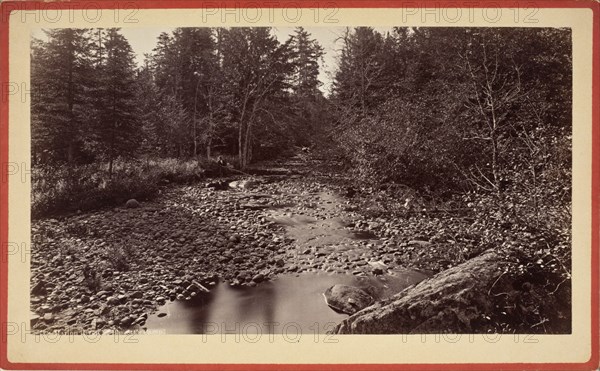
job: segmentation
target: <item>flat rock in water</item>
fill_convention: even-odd
[[[373,298],[367,293],[361,289],[356,287],[338,284],[327,289],[324,294],[327,304],[332,308],[337,311],[352,315],[362,309],[368,306],[373,302]]]

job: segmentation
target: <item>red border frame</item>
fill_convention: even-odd
[[[8,67],[9,14],[14,10],[35,10],[40,8],[41,1],[8,1],[0,3],[0,98],[0,177],[0,286],[0,368],[7,369],[113,369],[176,370],[180,369],[195,370],[232,370],[241,368],[259,370],[298,370],[302,369],[319,370],[323,369],[334,370],[394,370],[398,369],[431,370],[517,370],[528,369],[551,370],[590,370],[599,368],[599,300],[600,186],[600,2],[592,0],[559,0],[523,1],[497,0],[493,2],[477,1],[428,0],[410,1],[376,0],[289,1],[249,0],[217,0],[204,2],[189,0],[164,1],[156,0],[98,0],[94,4],[104,9],[114,9],[121,5],[134,6],[140,9],[160,9],[177,8],[181,9],[223,7],[255,7],[262,4],[270,8],[334,6],[342,8],[400,8],[404,7],[451,8],[462,7],[475,8],[496,7],[519,8],[532,8],[532,5],[539,8],[588,8],[593,10],[593,55],[592,74],[593,78],[592,103],[592,205],[591,303],[591,357],[586,363],[514,363],[492,364],[343,364],[157,364],[137,363],[133,364],[89,363],[13,363],[8,360],[7,347],[7,331],[3,328],[8,320],[7,301],[8,285],[8,179],[8,89],[9,74]],[[52,9],[85,9],[85,3],[89,0],[75,2],[61,1],[51,3]]]

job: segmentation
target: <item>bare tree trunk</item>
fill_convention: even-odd
[[[114,161],[112,155],[111,155],[109,159],[109,179],[112,179],[113,169],[113,163]]]
[[[240,124],[238,132],[238,158],[239,164],[242,170],[245,168],[244,155],[244,134],[248,124],[244,123],[244,119],[246,115],[246,109],[250,93],[249,87],[245,94],[244,100],[240,117]]]
[[[496,134],[495,133],[495,129],[491,136],[492,148],[492,170],[493,180],[496,192],[500,193],[498,168],[499,170],[498,161],[498,139]]]
[[[251,146],[251,141],[252,127],[254,119],[257,106],[258,100],[253,106],[252,111],[248,120],[246,130],[244,143],[243,160],[243,168],[249,165]]]
[[[243,121],[240,121],[240,124],[238,132],[238,154],[239,164],[242,170],[244,169],[243,157],[244,155],[243,139],[244,125]]]
[[[206,149],[206,153],[207,159],[210,159],[211,153],[212,138],[213,134],[214,126],[214,114],[213,109],[214,109],[212,100],[213,96],[213,92],[212,89],[209,89],[207,98],[209,111],[209,116],[207,132]]]
[[[200,80],[199,76],[198,78],[198,82],[196,84],[194,102],[193,126],[193,157],[196,158],[197,156],[197,146],[198,148],[197,141],[197,107],[198,91]]]
[[[251,122],[249,122],[246,130],[244,143],[243,160],[243,167],[244,169],[248,166],[249,162],[249,157],[250,141],[251,131],[252,125],[251,127]]]

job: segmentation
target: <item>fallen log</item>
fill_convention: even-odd
[[[511,330],[530,333],[539,332],[570,333],[570,299],[563,303],[541,285],[530,283],[536,278],[526,274],[506,274],[507,271],[518,272],[515,268],[519,263],[517,259],[488,249],[479,256],[438,274],[404,290],[396,295],[378,302],[354,314],[337,325],[331,332],[341,334],[411,334],[434,333],[474,333],[497,332],[499,323],[508,324]],[[551,318],[555,327],[543,330],[534,325],[539,319],[534,318],[533,313]],[[562,295],[570,297],[570,290]]]

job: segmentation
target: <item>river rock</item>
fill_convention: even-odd
[[[432,244],[431,242],[423,240],[412,240],[408,242],[408,246],[421,247],[425,248],[431,246]]]
[[[377,275],[381,275],[385,273],[386,272],[388,268],[383,262],[379,261],[374,261],[376,262],[371,262],[367,263],[372,267],[372,270],[373,274]]]
[[[248,203],[242,204],[241,203],[240,208],[250,210],[261,210],[266,209],[270,207],[268,204],[262,204],[254,202],[250,202]]]
[[[140,207],[140,203],[136,200],[134,199],[130,199],[126,202],[125,207],[129,209],[136,208]]]
[[[509,294],[515,297],[522,294],[514,290],[514,278],[506,278],[506,282],[496,282],[503,271],[511,266],[515,267],[517,263],[508,259],[497,252],[490,250],[485,253],[455,267],[443,271],[431,278],[423,281],[389,298],[377,302],[342,321],[332,332],[342,334],[375,334],[472,333],[486,330],[481,324],[481,318],[494,311],[495,306],[506,306],[506,298]],[[498,296],[490,295],[490,288],[495,285],[494,291],[510,293]]]
[[[253,282],[259,283],[263,281],[264,281],[265,277],[262,273],[258,273],[260,274],[256,274],[252,279]]]
[[[131,316],[125,316],[127,317],[123,317],[119,322],[119,325],[123,327],[127,327],[133,322],[133,318],[129,317]]]
[[[30,325],[33,326],[39,322],[41,318],[40,316],[34,313],[30,313]]]
[[[205,184],[207,188],[211,188],[215,190],[226,190],[229,188],[229,184],[227,181],[223,180],[224,181],[217,181]]]
[[[248,179],[244,180],[234,181],[228,184],[231,188],[235,188],[239,189],[248,190],[256,187],[257,183],[258,182]]]
[[[341,312],[351,315],[368,306],[373,302],[373,298],[367,293],[361,289],[356,287],[338,284],[327,289],[324,294],[327,305],[328,305],[335,310]]]
[[[32,287],[31,291],[31,295],[45,295],[46,293],[46,283],[44,280],[40,280]]]
[[[92,328],[95,329],[100,329],[104,327],[106,323],[102,318],[94,318],[91,323]]]
[[[119,304],[119,299],[113,296],[111,296],[107,298],[106,301],[108,305],[115,305]]]

